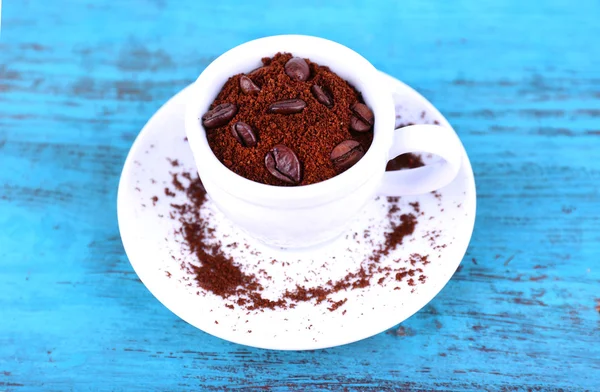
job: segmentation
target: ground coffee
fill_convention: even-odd
[[[272,185],[308,185],[329,179],[353,166],[367,151],[372,141],[374,120],[373,113],[364,103],[359,92],[328,68],[287,53],[278,53],[274,57],[262,59],[263,66],[246,75],[235,75],[228,80],[202,120],[211,149],[222,163],[237,174],[254,181]]]
[[[410,169],[425,166],[421,156],[413,153],[407,153],[398,156],[395,158],[389,161],[386,167],[386,171],[394,171],[406,169]]]
[[[364,288],[374,284],[383,284],[387,277],[398,282],[408,279],[408,286],[415,286],[415,278],[420,283],[424,283],[426,278],[421,267],[428,264],[428,257],[415,254],[411,255],[408,263],[404,261],[396,267],[382,266],[380,260],[403,243],[405,237],[413,234],[419,213],[419,203],[410,204],[415,213],[402,213],[397,205],[398,198],[389,198],[390,205],[388,215],[391,230],[385,234],[385,241],[374,246],[372,255],[365,260],[357,271],[348,273],[340,279],[315,287],[306,288],[299,283],[294,290],[285,291],[279,298],[272,300],[265,298],[262,294],[263,288],[261,282],[270,279],[269,277],[260,278],[253,274],[244,273],[239,264],[233,258],[226,256],[223,245],[215,240],[209,220],[200,212],[206,200],[206,193],[200,179],[184,171],[178,174],[172,172],[172,184],[176,193],[184,192],[187,198],[183,204],[171,204],[172,210],[170,217],[179,221],[181,225],[177,233],[194,256],[195,262],[191,263],[181,261],[181,268],[185,270],[192,276],[198,287],[230,301],[229,307],[236,305],[249,310],[271,309],[294,307],[297,303],[314,300],[316,304],[327,302],[329,311],[335,311],[345,303],[346,299],[336,301],[332,299],[333,295],[341,291]],[[368,237],[366,229],[364,238]]]

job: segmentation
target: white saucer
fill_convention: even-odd
[[[244,345],[278,350],[300,350],[324,348],[351,343],[385,331],[416,313],[439,293],[457,269],[467,249],[474,225],[476,205],[475,183],[471,166],[465,151],[462,167],[456,179],[436,195],[430,194],[401,198],[398,204],[403,212],[413,212],[410,202],[418,201],[422,212],[413,235],[380,263],[398,267],[394,260],[407,260],[411,254],[429,255],[430,263],[423,267],[427,280],[414,286],[389,278],[380,286],[375,280],[369,287],[336,293],[332,300],[348,300],[335,311],[330,311],[331,303],[302,302],[293,308],[250,312],[238,306],[226,307],[234,302],[196,288],[193,278],[180,268],[181,262],[195,262],[174,234],[180,225],[177,220],[169,219],[170,203],[182,203],[186,198],[180,194],[174,198],[165,196],[164,187],[172,188],[170,172],[180,172],[183,168],[195,174],[193,157],[185,139],[184,116],[186,96],[191,90],[186,88],[169,100],[147,123],[132,146],[123,169],[118,192],[118,216],[120,231],[125,250],[134,269],[143,283],[168,309],[195,327],[220,338]],[[229,251],[245,271],[257,272],[262,269],[274,279],[264,282],[267,294],[276,297],[278,293],[297,284],[315,285],[359,269],[361,261],[373,251],[369,242],[381,240],[386,229],[387,199],[381,198],[372,202],[354,224],[348,235],[321,249],[301,252],[276,251],[257,243],[239,231],[208,201],[203,208],[215,229],[215,235],[224,243],[249,244]],[[384,75],[393,91],[399,116],[396,124],[438,121],[442,125],[450,127],[445,118],[420,94],[394,78]],[[362,238],[365,227],[371,228],[369,239]],[[430,236],[435,231],[437,248],[431,245]],[[168,159],[176,159],[181,166],[175,168]],[[153,205],[152,196],[158,196],[159,200]]]

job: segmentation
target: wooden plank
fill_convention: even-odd
[[[478,1],[380,2],[338,1],[273,2],[264,7],[248,2],[62,0],[39,2],[23,1],[4,2],[0,43],[0,273],[0,390],[168,390],[189,389],[220,390],[232,387],[287,389],[526,390],[597,390],[600,386],[600,303],[598,257],[600,253],[600,49],[600,4],[596,1]],[[249,39],[286,32],[311,34],[336,40],[360,52],[379,68],[409,83],[434,102],[456,127],[471,157],[478,188],[478,215],[473,240],[459,272],[435,300],[415,316],[390,331],[352,345],[315,352],[282,353],[247,348],[215,339],[182,322],[156,301],[136,277],[123,252],[116,222],[115,198],[119,174],[130,145],[145,122],[162,103],[194,79],[220,53]]]

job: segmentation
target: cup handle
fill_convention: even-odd
[[[388,156],[392,159],[404,153],[417,152],[438,155],[444,161],[417,168],[397,171],[385,172],[378,194],[384,196],[394,196],[422,194],[439,189],[449,184],[456,176],[460,168],[462,159],[462,145],[457,135],[452,129],[436,125],[413,125],[394,130],[393,142]]]

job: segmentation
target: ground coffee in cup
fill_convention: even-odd
[[[232,76],[225,84],[208,111],[202,117],[201,121],[206,131],[210,147],[219,160],[232,171],[250,180],[265,184],[283,186],[312,184],[327,180],[348,169],[358,162],[370,147],[373,137],[374,116],[372,111],[363,101],[359,92],[328,68],[288,53],[279,53],[271,58],[262,59],[263,66],[249,73]]]

